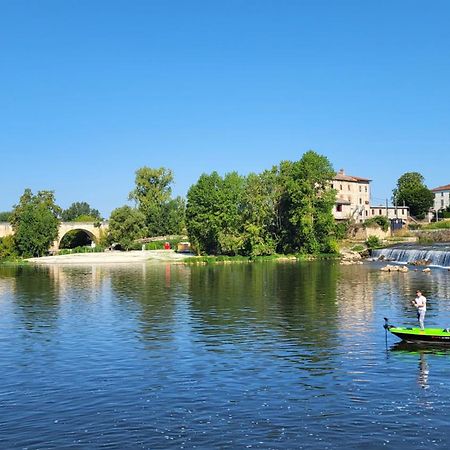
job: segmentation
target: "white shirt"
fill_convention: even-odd
[[[426,298],[422,295],[419,296],[415,298],[415,304],[419,311],[426,311]]]

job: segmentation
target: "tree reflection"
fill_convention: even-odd
[[[143,337],[147,340],[155,341],[166,338],[173,324],[177,302],[184,298],[188,281],[189,269],[181,265],[159,264],[144,264],[131,267],[116,267],[110,272],[113,300],[135,317]]]
[[[20,266],[15,268],[15,280],[14,304],[17,309],[17,313],[27,330],[43,331],[54,328],[56,324],[59,312],[59,293],[58,282],[51,276],[47,267],[35,266]]]
[[[266,263],[220,265],[193,267],[190,285],[190,293],[193,309],[199,312],[198,316],[207,326],[200,331],[205,334],[239,335],[242,340],[252,335],[254,339],[273,339],[280,338],[292,340],[301,348],[310,345],[327,348],[334,337],[336,326],[336,289],[337,275],[336,264],[320,262],[295,263]]]

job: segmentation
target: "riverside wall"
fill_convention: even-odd
[[[450,229],[438,229],[434,230],[417,230],[411,231],[418,239],[422,241],[439,242],[450,242]]]

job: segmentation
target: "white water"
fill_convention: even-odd
[[[450,268],[450,245],[419,246],[407,245],[403,245],[381,249],[373,250],[371,255],[376,259],[382,259],[386,261],[392,261],[404,263],[412,263],[416,261],[429,261],[429,265],[439,267]]]

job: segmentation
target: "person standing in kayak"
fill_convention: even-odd
[[[424,323],[426,311],[426,303],[427,301],[420,290],[416,290],[416,297],[413,301],[413,305],[417,308],[417,316],[420,328],[423,330],[424,328]]]

